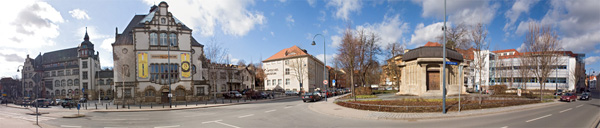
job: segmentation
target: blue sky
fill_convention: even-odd
[[[409,48],[415,48],[424,44],[428,41],[438,42],[436,37],[443,33],[440,29],[443,22],[443,2],[438,0],[399,0],[377,1],[335,0],[227,0],[209,1],[167,0],[170,12],[185,24],[192,27],[194,37],[204,45],[213,38],[228,48],[231,60],[235,63],[240,60],[256,63],[269,57],[282,49],[295,45],[308,50],[309,54],[323,58],[323,38],[316,37],[317,46],[310,46],[314,34],[322,34],[325,38],[328,64],[336,53],[343,31],[348,25],[353,29],[362,29],[379,34],[382,39],[380,45],[396,42],[403,43]],[[151,5],[160,3],[160,0],[106,0],[100,1],[78,0],[43,1],[33,0],[5,1],[6,8],[0,8],[1,12],[8,12],[6,19],[0,20],[0,25],[4,30],[0,37],[0,76],[7,77],[17,75],[16,68],[21,65],[27,54],[34,57],[41,53],[67,48],[75,47],[82,42],[86,26],[95,47],[100,53],[102,67],[112,67],[112,53],[110,44],[114,42],[115,27],[119,27],[119,34],[135,14],[147,14]],[[561,47],[577,53],[585,53],[586,68],[599,70],[600,52],[600,0],[579,0],[575,1],[553,0],[510,0],[496,1],[474,0],[448,1],[447,10],[448,25],[463,24],[472,25],[478,23],[486,24],[489,32],[488,40],[491,50],[500,49],[520,49],[528,22],[534,22],[553,27],[558,33],[562,42]]]

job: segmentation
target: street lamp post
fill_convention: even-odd
[[[446,39],[446,0],[444,0],[444,24],[443,29],[444,33],[443,40],[443,64],[442,71],[443,77],[442,81],[443,85],[443,109],[443,114],[446,114],[446,76],[445,78],[446,74],[446,42],[447,44]]]
[[[313,40],[319,35],[322,37],[323,37],[323,43],[324,41],[323,46],[324,53],[323,58],[324,63],[323,66],[323,76],[325,81],[326,79],[325,80],[326,72],[326,52],[325,37],[323,35],[319,34],[316,34],[313,38],[312,44],[310,45],[316,45],[316,42]],[[325,99],[327,103],[327,94],[328,88],[327,88],[328,86],[324,84],[326,93],[325,94]]]
[[[172,46],[172,42],[169,42],[168,49],[167,47],[168,51],[168,57],[167,55],[168,65],[167,63],[168,67],[168,81],[167,81],[169,85],[169,95],[168,93],[169,101],[169,108],[172,108],[172,99],[171,84],[171,70],[173,70],[173,68],[170,62],[170,47]]]

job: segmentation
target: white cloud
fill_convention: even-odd
[[[270,33],[273,37],[274,36],[274,32],[271,31]]]
[[[79,9],[75,9],[70,11],[69,12],[73,18],[75,18],[79,20],[86,19],[84,20],[89,20],[90,18],[86,12],[86,11]]]
[[[337,54],[327,54],[326,58],[327,62],[327,65],[332,65],[333,62],[335,57],[337,57]],[[323,62],[323,60],[324,54],[319,54],[315,56],[316,58]]]
[[[532,6],[536,4],[540,0],[517,0],[510,9],[506,11],[505,16],[506,17],[508,21],[505,25],[504,27],[504,31],[511,31],[515,29],[514,26],[513,26],[517,19],[520,17],[521,13],[528,13]]]
[[[430,41],[435,42],[437,42],[437,37],[442,35],[443,33],[444,32],[440,29],[443,27],[443,22],[438,22],[426,26],[425,27],[423,23],[418,24],[415,29],[414,34],[411,35],[411,39],[409,45],[418,47],[423,45]],[[447,26],[450,26],[448,23]]]
[[[448,15],[448,21],[459,24],[464,23],[468,25],[474,25],[478,23],[488,24],[492,21],[496,14],[495,14],[500,5],[498,4],[491,4],[490,1],[465,0],[456,0],[451,2],[448,2],[446,8],[447,8],[446,12]],[[415,0],[415,2],[423,7],[423,11],[422,16],[425,17],[435,17],[443,20],[444,8],[444,2],[437,0],[421,0],[419,1]]]
[[[562,38],[562,46],[563,48],[577,52],[594,52],[595,50],[596,54],[598,51],[596,47],[600,42],[600,29],[599,31],[587,33],[584,33],[584,35],[572,36],[570,36]]]
[[[307,0],[308,4],[312,7],[314,7],[312,8],[316,7],[316,0]]]
[[[204,36],[213,36],[216,27],[219,27],[225,34],[237,36],[244,36],[258,25],[264,25],[267,21],[262,12],[247,9],[254,5],[254,1],[240,0],[221,0],[213,1],[205,0],[207,1],[184,0],[165,0],[169,5],[169,9],[173,14],[176,17],[188,26],[196,30],[200,30],[200,34]],[[164,0],[144,0],[147,5],[154,5],[154,3],[159,3]],[[192,14],[194,15],[187,15]]]
[[[340,46],[342,42],[340,41],[342,41],[342,37],[337,35],[336,36],[332,36],[330,37],[332,41],[331,47],[332,47],[336,48]]]
[[[517,51],[521,52],[525,52],[526,48],[526,47],[525,43],[522,43],[520,47],[517,48]]]
[[[59,24],[64,22],[62,15],[51,5],[46,2],[31,0],[23,0],[16,2],[11,2],[6,6],[0,7],[0,12],[5,12],[0,23],[0,27],[4,32],[0,36],[0,42],[6,45],[0,45],[0,61],[3,61],[0,64],[0,76],[13,76],[19,74],[15,72],[17,67],[22,64],[27,54],[31,52],[30,50],[42,48],[55,45],[56,44],[54,40],[60,35],[59,28],[60,30]],[[21,62],[16,62],[18,60]]]
[[[586,65],[590,65],[594,64],[600,60],[600,56],[592,56],[585,58],[585,61]]]
[[[294,20],[292,15],[288,15],[285,19],[287,23],[288,27],[290,27],[294,26],[295,20]]]
[[[381,37],[381,39],[379,43],[380,46],[385,46],[388,44],[392,43],[396,43],[402,41],[403,37],[402,35],[407,32],[409,28],[408,23],[404,23],[404,22],[400,20],[400,15],[396,15],[392,17],[384,16],[384,20],[380,23],[370,24],[367,23],[363,25],[355,27],[358,31],[359,30],[363,29],[369,32],[375,33]]]
[[[362,9],[362,5],[361,1],[357,0],[332,0],[328,2],[326,6],[329,7],[333,7],[336,9],[334,17],[346,21],[350,20],[349,15],[354,12],[355,13],[360,13],[361,7]]]
[[[327,15],[325,11],[320,11],[318,12],[322,15],[321,16],[317,18],[318,20],[322,22],[326,21],[326,17]]]

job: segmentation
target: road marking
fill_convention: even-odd
[[[180,125],[174,125],[172,126],[158,126],[153,128],[169,128],[180,127]]]
[[[213,120],[215,121],[210,121],[202,122],[202,124],[210,123],[214,122],[223,121],[221,120]]]
[[[265,111],[265,113],[267,113],[272,112],[277,110],[274,110],[276,109],[272,110]]]
[[[133,116],[148,116],[148,114],[143,114],[141,115],[115,115],[118,116],[130,117]]]
[[[508,128],[508,126],[503,126],[505,127],[500,127],[503,128]]]
[[[568,108],[570,109],[563,110],[558,113],[561,113],[568,111],[573,109],[572,108]]]
[[[241,128],[239,127],[232,125],[221,122],[217,121],[214,123],[217,123],[228,126],[235,128]]]
[[[288,107],[283,107],[286,109],[293,107],[294,106],[286,106]]]
[[[127,120],[134,121],[138,121],[149,120],[149,118],[141,118],[137,119],[93,119],[91,120],[106,121],[123,121]]]
[[[576,106],[576,108],[582,107],[583,105],[584,104]]]
[[[255,114],[248,114],[250,115],[238,116],[238,118],[242,118],[252,116]]]
[[[550,115],[547,115],[533,119],[527,121],[525,122],[530,122],[541,119],[547,117],[551,116],[553,114],[548,114]]]
[[[60,127],[69,128],[81,128],[81,126],[76,126],[64,125],[60,125]]]
[[[129,128],[127,127],[103,127],[106,128]]]

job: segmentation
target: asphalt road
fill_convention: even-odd
[[[275,127],[279,128],[284,127],[357,127],[363,128],[386,127],[490,127],[495,128],[532,127],[556,127],[573,128],[594,126],[598,123],[596,119],[600,118],[600,94],[597,92],[593,92],[594,99],[589,101],[579,101],[570,103],[564,102],[557,105],[533,109],[487,115],[467,117],[412,121],[398,120],[374,120],[340,117],[320,114],[308,109],[308,106],[314,103],[304,103],[298,98],[267,102],[219,107],[182,110],[166,111],[136,112],[122,112],[102,113],[94,112],[86,113],[87,117],[74,119],[60,118],[44,120],[42,122],[46,124],[58,127],[97,127],[101,128],[106,127],[146,127],[165,128],[188,127],[231,128],[256,127],[264,128]],[[1,111],[9,111],[7,107]]]

